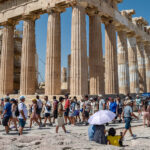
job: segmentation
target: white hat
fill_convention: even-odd
[[[91,97],[90,100],[91,101],[94,99]]]
[[[97,96],[99,97],[104,97],[101,95],[101,94]]]

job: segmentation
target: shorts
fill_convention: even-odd
[[[64,124],[64,117],[58,117],[57,120],[57,125],[58,127],[62,127]]]
[[[53,115],[55,119],[58,117],[58,111],[56,110],[55,109]]]
[[[75,110],[74,112],[74,116],[79,116],[79,112],[81,111]]]
[[[2,121],[3,126],[8,126],[8,122],[10,118],[11,117],[4,117]]]
[[[84,114],[85,118],[89,118],[89,112],[88,111],[84,111]]]
[[[19,126],[23,128],[25,127],[26,121],[23,119],[19,119]]]
[[[42,110],[42,108],[38,108],[36,114],[39,115],[41,114]]]
[[[64,113],[64,116],[68,117],[69,115],[69,109],[68,107]]]
[[[118,114],[121,115],[122,113],[122,108],[119,108],[118,110]]]
[[[47,118],[50,117],[50,113],[45,113],[45,117]]]
[[[127,117],[129,118],[124,118],[125,122],[125,129],[129,129],[131,126],[131,118]]]

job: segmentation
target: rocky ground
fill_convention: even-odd
[[[128,133],[124,139],[124,143],[125,147],[123,148],[116,147],[112,146],[106,146],[97,144],[93,142],[88,141],[88,137],[87,132],[88,126],[81,126],[83,125],[76,126],[72,126],[66,125],[67,130],[71,133],[64,134],[61,128],[60,129],[58,134],[55,133],[55,126],[53,127],[48,126],[40,128],[39,130],[37,126],[34,126],[31,130],[28,128],[29,124],[29,122],[26,126],[23,136],[18,136],[18,133],[15,131],[11,131],[9,135],[5,135],[4,129],[1,125],[0,128],[0,150],[53,150],[104,150],[115,150],[119,149],[148,150],[150,149],[150,128],[145,128],[142,126],[142,120],[138,120],[140,121],[133,121],[132,125],[134,126],[133,131],[137,136],[137,138],[136,139],[132,139]],[[115,127],[117,130],[118,135],[123,130],[124,124],[120,124],[116,123],[117,124],[111,124],[106,128]]]

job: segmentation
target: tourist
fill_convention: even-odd
[[[85,101],[83,107],[83,111],[85,119],[85,125],[88,125],[89,114],[91,109],[91,104],[89,100],[88,99],[88,95],[85,95],[84,99]]]
[[[45,116],[44,125],[42,126],[46,126],[47,119],[48,119],[50,124],[49,123],[50,127],[52,125],[51,120],[51,115],[50,117],[51,109],[51,104],[49,100],[48,101],[48,96],[46,96],[44,97],[45,103],[45,111],[44,109]]]
[[[40,123],[38,121],[37,108],[38,110],[37,101],[38,100],[34,99],[32,101],[32,113],[30,117],[30,129],[32,126],[32,122],[35,121],[39,126],[40,128]]]
[[[2,122],[1,123],[1,118],[3,113],[4,105],[4,99],[2,97],[0,100],[0,126]]]
[[[68,94],[66,94],[65,97],[65,106],[64,104],[65,113],[64,111],[65,124],[67,124],[67,119],[69,121],[69,125],[70,123],[69,115],[70,101],[68,97]]]
[[[91,115],[95,114],[94,113],[95,106],[95,102],[93,98],[92,97],[89,99],[91,107],[90,114]]]
[[[88,129],[88,136],[90,141],[93,141],[94,139],[95,129],[95,125],[90,125]]]
[[[11,109],[12,113],[12,116],[11,120],[12,120],[16,129],[16,131],[18,131],[17,126],[17,119],[18,121],[16,114],[17,109],[17,105],[18,105],[16,100],[15,99],[11,99],[10,101],[12,105]]]
[[[148,105],[149,106],[145,105],[144,106],[143,119],[143,125],[145,128],[146,122],[147,120],[147,127],[150,127],[150,106]]]
[[[36,114],[37,112],[38,119],[40,123],[41,125],[42,123],[41,118],[41,114],[43,106],[43,103],[39,96],[39,95],[36,96],[37,104],[37,109]]]
[[[100,95],[98,96],[99,104],[99,110],[105,110],[106,108],[106,103],[102,95]]]
[[[119,121],[120,122],[122,122],[121,116],[122,118],[121,114],[122,115],[123,108],[123,104],[119,96],[116,98],[117,106],[118,113]]]
[[[58,115],[58,103],[59,103],[56,98],[56,96],[53,96],[53,123],[55,123],[55,119],[57,119]]]
[[[116,135],[116,130],[114,128],[110,128],[108,132],[107,140],[107,144],[117,146],[123,146],[122,141],[122,132],[121,135]]]
[[[10,98],[7,96],[4,101],[5,101],[5,103],[2,117],[3,120],[2,121],[3,126],[5,126],[6,135],[7,134],[9,133],[9,127],[8,123],[10,118],[11,118],[12,114],[11,109],[11,103],[9,101]]]
[[[134,114],[131,105],[132,107],[132,101],[131,100],[127,100],[125,104],[125,105],[122,116],[124,117],[125,125],[125,130],[123,134],[123,138],[128,130],[129,130],[130,133],[133,138],[136,138],[136,135],[132,133],[131,124],[132,117],[131,119],[132,116],[138,119],[138,117]]]
[[[140,95],[136,95],[136,97],[135,101],[138,112],[139,116],[140,117],[142,113],[142,101],[140,97],[138,96]]]
[[[24,96],[20,96],[20,103],[18,105],[19,115],[18,119],[19,117],[19,135],[22,135],[23,130],[25,126],[27,117],[28,117],[28,113],[26,105],[24,104],[25,100],[25,97]]]
[[[97,143],[102,144],[107,144],[107,142],[105,134],[105,126],[103,125],[95,125],[95,131],[94,135],[93,140],[94,141]]]
[[[64,98],[62,97],[59,98],[58,109],[58,116],[57,120],[56,133],[58,133],[59,126],[60,128],[61,126],[64,131],[66,134],[66,129],[64,123],[64,117],[63,116],[64,112],[62,102],[63,104]]]
[[[72,100],[71,98],[71,101],[69,113],[70,123],[73,125],[75,125],[75,105],[76,105],[73,98]]]
[[[95,105],[94,108],[94,113],[96,113],[99,109],[99,103],[97,97],[95,97],[94,100]]]
[[[81,122],[80,115],[80,102],[78,101],[76,96],[74,96],[74,99],[73,97],[75,104],[75,109],[74,114],[76,122],[77,122],[78,119],[80,123]]]
[[[81,98],[80,106],[80,110],[82,118],[82,124],[85,120],[85,115],[84,117],[83,107],[85,102],[84,99],[84,95],[82,99]]]

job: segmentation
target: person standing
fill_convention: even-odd
[[[53,96],[53,123],[55,123],[55,119],[57,119],[58,115],[58,103],[59,103],[56,98],[56,96]]]
[[[2,121],[3,126],[5,126],[6,135],[7,134],[9,133],[9,128],[8,124],[9,120],[10,119],[12,115],[11,108],[11,103],[9,101],[9,97],[6,97],[5,99],[5,103],[2,117],[3,120]]]
[[[43,106],[43,103],[39,96],[39,95],[36,96],[37,104],[37,111],[36,111],[38,119],[40,123],[41,125],[42,123],[41,118],[41,114]]]
[[[1,98],[0,103],[0,126],[2,122],[1,123],[1,118],[3,113],[4,105],[4,100],[5,99]]]
[[[70,101],[68,97],[68,94],[66,94],[65,97],[65,103],[64,107],[65,109],[64,116],[65,120],[65,124],[67,124],[67,118],[68,120],[70,125],[69,111],[70,109]]]
[[[139,117],[141,116],[142,112],[142,101],[140,97],[138,96],[140,95],[136,95],[136,100],[135,98],[136,106],[138,111]]]
[[[47,118],[49,120],[50,124],[51,125],[52,125],[51,120],[50,111],[51,113],[51,104],[49,100],[48,101],[48,96],[46,96],[44,97],[45,103],[45,115],[44,126],[46,126]]]
[[[22,135],[24,127],[25,127],[27,116],[28,118],[28,112],[27,107],[24,103],[25,101],[25,97],[24,96],[20,96],[20,103],[18,105],[19,115],[18,119],[19,117],[19,135]]]
[[[117,105],[118,109],[117,107],[118,112],[119,122],[122,122],[121,116],[123,109],[123,104],[120,98],[121,97],[117,97],[116,99],[117,103]]]
[[[138,119],[138,117],[134,114],[131,105],[132,107],[132,101],[131,100],[127,100],[125,104],[125,105],[122,116],[124,117],[125,125],[125,129],[123,134],[123,138],[128,130],[129,130],[130,133],[133,138],[136,138],[136,135],[132,133],[131,124],[132,117],[131,119],[132,116]]]
[[[60,128],[61,126],[64,131],[66,134],[66,130],[64,122],[64,117],[63,116],[64,112],[62,102],[63,104],[64,98],[62,97],[59,98],[58,109],[58,116],[57,120],[56,133],[58,133],[59,126]]]
[[[102,95],[100,95],[98,96],[99,102],[99,110],[105,110],[106,108],[106,103]]]

